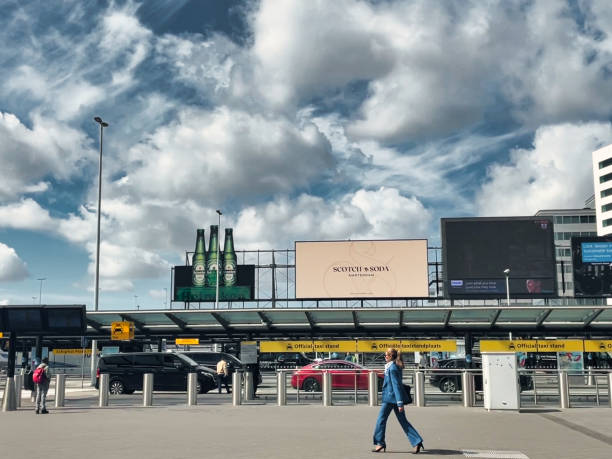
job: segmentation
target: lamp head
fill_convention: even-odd
[[[108,127],[109,125],[109,124],[105,122],[98,116],[96,117],[94,117],[94,121],[98,123],[103,127]]]
[[[509,275],[510,271],[510,269],[508,268],[503,271],[505,275]]]
[[[220,217],[222,214],[221,210],[217,209],[216,212]]]

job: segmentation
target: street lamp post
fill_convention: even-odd
[[[220,256],[220,234],[221,229],[220,222],[222,213],[221,210],[217,209],[216,212],[218,215],[218,231],[219,237],[218,235],[217,250],[217,262],[216,285],[215,309],[218,309],[219,293],[219,285],[220,267],[221,263]]]
[[[164,292],[165,292],[164,303],[164,310],[167,306],[167,296],[168,292],[167,288],[163,288]]]
[[[507,268],[502,272],[504,272],[506,280],[506,291],[507,305],[509,308],[510,302],[509,283],[509,278],[510,270],[511,269]],[[510,330],[509,335],[509,339],[512,340],[512,333]]]
[[[109,126],[108,122],[104,122],[99,116],[94,117],[94,121],[100,125],[100,141],[99,164],[98,202],[97,207],[97,229],[96,252],[95,280],[94,293],[94,311],[98,312],[99,298],[99,276],[100,254],[100,238],[101,216],[101,204],[102,182],[102,165],[103,143],[103,132],[104,128]],[[92,342],[91,367],[90,381],[92,386],[95,386],[96,380],[97,358],[97,340],[93,339]]]
[[[39,278],[36,280],[40,281],[39,296],[39,305],[42,305],[42,289],[43,281],[47,280],[45,279],[47,278]]]

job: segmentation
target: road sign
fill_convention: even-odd
[[[584,340],[584,352],[612,352],[612,340]]]
[[[359,340],[357,343],[357,352],[366,353],[372,353],[385,352],[388,348],[393,348],[397,349],[401,352],[456,352],[457,346],[455,340]]]
[[[197,338],[176,338],[175,343],[177,345],[198,345],[199,343],[199,339]]]
[[[52,352],[53,354],[58,355],[64,354],[67,355],[80,355],[84,353],[85,354],[91,354],[91,348],[78,348],[73,349],[54,349]]]
[[[356,344],[354,340],[339,340],[337,341],[260,341],[260,352],[264,353],[277,352],[288,352],[292,353],[297,352],[349,352],[353,353],[356,352]]]
[[[480,351],[483,352],[583,352],[583,340],[480,340]]]
[[[121,322],[111,322],[111,340],[130,340],[134,339],[134,322],[125,321]]]

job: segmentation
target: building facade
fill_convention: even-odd
[[[612,145],[608,145],[592,153],[595,205],[597,225],[597,235],[602,236],[612,234]]]
[[[555,250],[557,269],[557,283],[559,296],[568,297],[574,297],[573,272],[573,268],[571,248],[571,237],[588,237],[597,235],[596,212],[594,208],[594,199],[591,197],[585,201],[585,208],[581,209],[564,209],[540,210],[534,215],[552,217],[554,225]],[[612,181],[609,186],[612,187]]]

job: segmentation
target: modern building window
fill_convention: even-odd
[[[612,165],[612,158],[609,158],[603,161],[599,162],[599,169],[605,168],[606,167]]]
[[[611,210],[612,210],[612,203],[601,206],[603,207],[602,208],[602,212],[607,212]]]
[[[610,173],[600,177],[599,179],[600,183],[604,183],[609,181],[612,180],[612,173]]]
[[[612,218],[610,219],[603,220],[602,225],[604,227],[611,226],[612,224]]]
[[[605,190],[604,190],[600,192],[600,194],[602,198],[612,195],[612,188],[610,188]]]
[[[567,224],[569,224],[580,223],[580,219],[579,216],[563,216],[563,220],[562,223]]]

